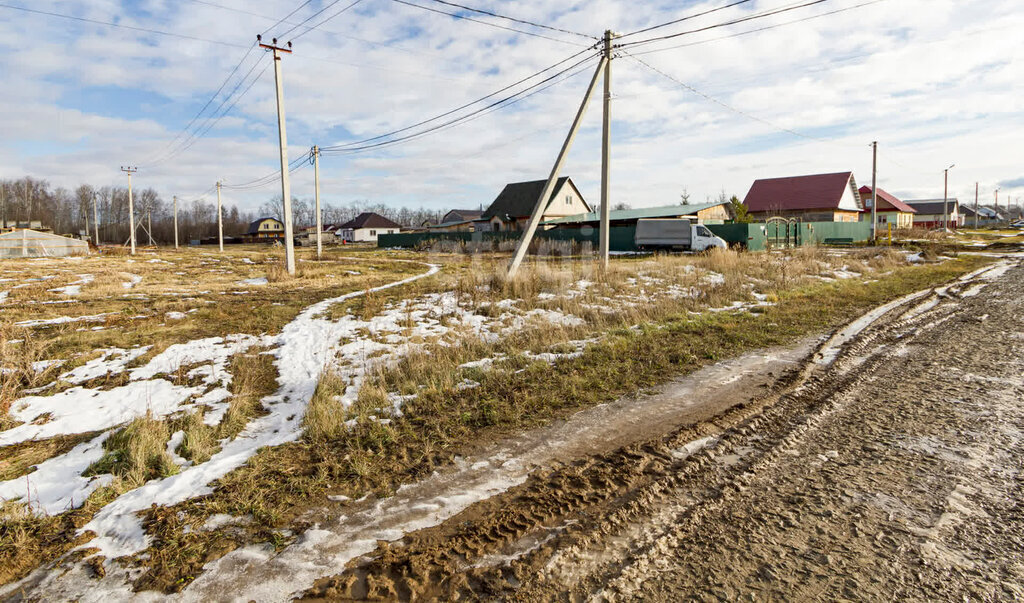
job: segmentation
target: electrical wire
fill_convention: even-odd
[[[558,42],[563,44],[581,46],[579,44],[533,32],[512,28],[450,12],[445,11],[413,3],[406,0],[391,0],[394,2],[436,13],[447,15],[455,18],[485,25],[495,28]]]
[[[260,63],[258,60],[238,82],[229,94],[225,97],[214,111],[182,144],[179,148],[173,150],[166,156],[161,158],[159,162],[165,162],[179,155],[189,149],[212,129],[222,118],[226,116],[251,89],[260,78],[264,75],[271,65],[267,63],[264,67],[248,84],[241,94],[235,96],[235,94],[246,81]],[[224,107],[231,100],[230,106]]]
[[[284,17],[277,21],[271,26],[266,29],[262,34],[262,36],[266,36],[269,32],[283,23],[304,7],[310,4],[312,0],[305,0],[304,2],[290,12]]]
[[[632,47],[640,45],[644,45],[710,30],[768,17],[803,8],[823,3],[830,0],[808,0],[810,1],[790,5],[779,8],[761,12],[728,21],[702,27],[672,34],[631,42],[627,42],[617,45],[617,47]]]
[[[254,43],[246,52],[224,80],[219,87],[204,105],[191,119],[188,123],[172,140],[165,149],[163,149],[153,156],[153,158],[142,163],[143,167],[151,167],[157,163],[156,159],[161,157],[166,151],[174,146],[177,142],[192,126],[213,102],[223,90],[227,84],[256,47]]]
[[[564,33],[590,39],[598,39],[597,37],[569,30],[508,16],[451,2],[444,0],[430,0],[437,3],[446,5],[493,17],[505,19],[510,21],[556,32]],[[749,0],[741,0],[740,3],[751,1]]]
[[[487,95],[430,118],[402,128],[383,134],[353,142],[325,147],[334,150],[350,146],[357,146],[396,135],[443,118],[505,92],[530,80],[540,76],[570,61],[592,49],[588,48],[578,52],[546,68],[532,74]]]
[[[636,52],[636,56],[649,54],[687,47],[696,46],[717,41],[739,37],[820,18],[864,7],[886,1],[884,0],[871,0],[859,4],[784,22],[761,27],[745,31],[709,39],[666,47]]]
[[[356,0],[336,13],[324,19],[311,27],[309,27],[304,31],[297,34],[294,38],[296,40],[309,33],[317,29],[321,26],[339,16],[363,1],[364,0]]]
[[[0,8],[4,8],[42,15],[99,25],[125,29],[139,32],[209,43],[224,46],[244,49],[248,46],[216,40],[146,28],[99,20],[53,12],[34,9],[2,3],[0,3]]]
[[[464,115],[434,126],[422,131],[392,139],[365,144],[351,143],[347,145],[340,145],[329,147],[321,147],[320,151],[327,154],[350,153],[379,148],[415,139],[464,121],[489,111],[490,109],[512,103],[508,102],[522,96],[529,92],[590,61],[599,54],[594,53],[569,67],[550,76],[524,89]],[[378,135],[377,139],[385,137]]]
[[[717,12],[736,6],[744,4],[752,0],[738,0],[729,4],[690,15],[674,20],[666,22],[620,35],[619,38],[622,38],[658,29]]]

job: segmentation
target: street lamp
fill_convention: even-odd
[[[943,222],[944,230],[948,230],[948,219],[949,215],[948,208],[948,171],[954,167],[956,167],[954,163],[944,170],[944,218]]]

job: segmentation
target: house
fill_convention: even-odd
[[[316,246],[317,239],[316,236],[316,226],[310,226],[301,229],[295,237],[295,243],[300,246]],[[324,245],[339,243],[334,231],[322,226],[321,233],[321,243]]]
[[[339,227],[341,240],[352,242],[376,242],[379,234],[394,234],[399,232],[401,228],[399,224],[374,212],[364,212]]]
[[[687,218],[693,221],[703,223],[721,223],[734,217],[731,203],[727,201],[713,203],[682,205],[678,204],[658,207],[623,210],[613,210],[609,212],[609,227],[626,226],[635,226],[639,219],[666,218]],[[544,226],[563,228],[579,228],[587,226],[597,228],[600,224],[600,214],[595,212],[557,218],[543,222]]]
[[[796,218],[804,221],[853,222],[859,221],[863,203],[852,172],[831,173],[755,180],[743,202],[752,218],[759,221],[774,217]]]
[[[496,198],[474,223],[474,228],[478,231],[519,231],[525,229],[547,181],[539,180],[507,184]],[[569,177],[561,177],[556,182],[542,216],[541,222],[553,219],[593,211]]]
[[[482,210],[460,210],[454,209],[447,212],[441,219],[439,224],[459,222],[470,222],[481,218],[484,211]]]
[[[944,216],[948,216],[948,228],[955,229],[962,225],[962,215],[960,211],[960,205],[956,198],[934,199],[910,200],[905,202],[917,211],[914,217],[914,226],[928,229],[943,228]]]
[[[284,225],[282,221],[272,217],[263,217],[250,223],[245,235],[248,238],[260,240],[284,239]]]
[[[880,229],[887,228],[889,224],[898,229],[908,229],[914,226],[914,216],[918,211],[879,187],[877,191],[878,206],[876,212],[876,219]],[[871,186],[862,186],[859,191],[864,205],[864,211],[861,215],[862,221],[870,222],[872,218],[871,205],[873,196]]]

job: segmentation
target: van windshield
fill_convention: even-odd
[[[706,228],[702,226],[699,226],[697,230],[699,236],[709,237],[713,236],[711,232]]]

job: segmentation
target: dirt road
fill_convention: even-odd
[[[542,466],[521,482],[446,519],[351,560],[337,575],[317,581],[305,594],[312,598],[451,598],[533,600],[826,599],[1024,599],[1024,514],[1021,507],[1024,455],[1024,267],[1007,261],[950,286],[899,300],[849,327],[755,395],[749,387],[737,388],[735,406],[717,406],[714,414],[685,421],[667,415],[661,430],[646,424],[650,436],[606,452],[594,452],[568,464]]]

